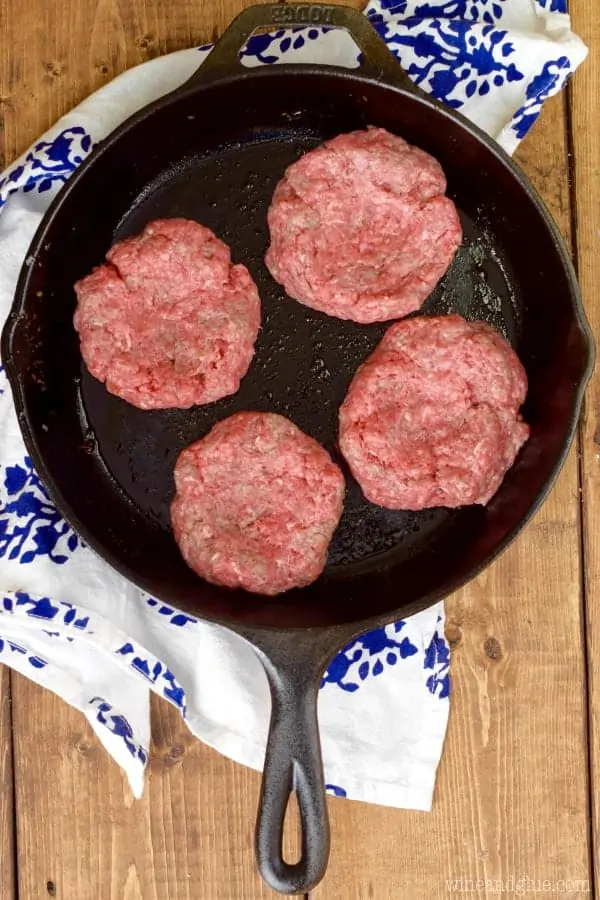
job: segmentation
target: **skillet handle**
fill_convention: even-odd
[[[271,721],[267,744],[255,834],[255,851],[260,874],[271,888],[285,894],[307,894],[321,881],[328,863],[330,843],[330,833],[317,716],[317,700],[321,677],[330,658],[339,646],[337,642],[332,646],[330,635],[327,648],[321,647],[319,638],[305,632],[282,638],[281,634],[263,635],[258,647],[255,635],[251,641],[266,671],[272,698]],[[285,815],[292,792],[296,793],[300,811],[301,829],[301,857],[296,863],[288,863],[283,859],[282,845]]]
[[[249,7],[235,18],[199,69],[186,84],[191,85],[220,76],[245,70],[239,59],[239,52],[252,34],[258,29],[279,26],[283,28],[294,26],[322,26],[337,27],[346,29],[364,55],[360,69],[372,77],[381,78],[420,93],[401,67],[397,60],[364,15],[354,8],[340,5],[270,3]]]

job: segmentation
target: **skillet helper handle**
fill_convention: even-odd
[[[418,91],[364,14],[351,7],[321,4],[292,4],[273,3],[249,7],[235,18],[197,72],[193,75],[188,84],[210,79],[217,75],[230,74],[244,69],[239,59],[239,53],[249,38],[256,30],[274,27],[314,26],[319,27],[323,26],[344,28],[349,33],[363,54],[361,70],[372,77],[379,78]]]
[[[307,894],[321,881],[328,863],[330,844],[330,834],[317,715],[317,699],[322,674],[329,658],[336,651],[321,653],[313,646],[311,636],[304,635],[295,637],[295,647],[288,639],[281,641],[276,635],[259,647],[253,642],[267,675],[272,698],[271,721],[267,744],[256,826],[255,847],[258,868],[262,877],[271,888],[285,894]],[[295,792],[300,812],[301,834],[301,854],[298,862],[290,863],[284,860],[282,846],[286,812],[293,791]]]

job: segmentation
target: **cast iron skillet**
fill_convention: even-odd
[[[2,339],[2,353],[27,447],[58,508],[89,545],[128,579],[162,600],[230,629],[250,642],[264,665],[272,692],[272,714],[256,835],[257,862],[265,880],[279,892],[307,892],[323,877],[330,847],[316,711],[319,683],[327,662],[357,633],[417,612],[471,579],[506,547],[545,498],[573,439],[594,353],[572,266],[557,230],[526,177],[492,141],[457,113],[441,106],[414,87],[362,15],[344,7],[275,5],[250,8],[235,21],[201,69],[187,84],[136,114],[101,144],[69,181],[48,212],[32,244]],[[168,511],[173,492],[172,470],[180,449],[206,434],[213,424],[239,409],[272,410],[288,416],[339,458],[336,448],[337,411],[356,368],[380,340],[386,325],[360,326],[315,313],[287,298],[262,264],[268,239],[265,214],[275,186],[288,164],[324,139],[370,124],[383,126],[432,153],[441,162],[463,222],[465,239],[451,270],[426,303],[422,314],[453,312],[492,323],[515,345],[530,378],[525,413],[532,435],[488,508],[437,509],[420,513],[390,512],[366,503],[349,474],[346,510],[332,545],[326,572],[314,585],[273,599],[225,590],[204,583],[183,563],[170,531]],[[231,245],[234,259],[249,265],[263,300],[263,324],[254,361],[237,396],[187,411],[141,412],[107,393],[84,369],[73,325],[74,282],[100,263],[112,242],[137,232],[157,216],[187,216],[206,224]],[[298,64],[244,70],[237,51],[257,27],[276,24],[332,24],[349,30],[364,54],[359,70]],[[281,849],[283,819],[291,790],[297,792],[302,818],[302,854],[297,864],[285,863]]]

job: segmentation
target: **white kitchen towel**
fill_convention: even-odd
[[[270,704],[265,676],[251,649],[227,630],[200,622],[133,587],[86,548],[50,502],[24,448],[5,375],[0,366],[0,661],[47,687],[84,712],[103,744],[126,772],[136,797],[142,793],[149,748],[149,693],[151,689],[177,706],[193,734],[232,758],[257,769],[262,767]],[[346,647],[329,666],[320,691],[319,708],[327,787],[335,795],[400,807],[429,810],[446,729],[449,705],[449,648],[445,640],[442,603],[416,616],[365,634]],[[563,0],[372,0],[366,12],[412,78],[443,101],[468,115],[511,152],[536,118],[545,99],[558,91],[586,54],[585,46],[571,33]],[[0,178],[0,323],[9,311],[16,281],[31,239],[51,199],[95,144],[135,110],[181,84],[206,59],[210,46],[180,52],[148,62],[120,76],[65,116]],[[246,65],[315,61],[353,67],[359,64],[358,50],[346,33],[334,29],[309,27],[252,36],[241,56]]]

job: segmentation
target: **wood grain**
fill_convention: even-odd
[[[447,633],[453,645],[450,723],[431,814],[382,809],[331,799],[333,846],[330,868],[323,885],[310,896],[320,900],[435,900],[448,897],[454,882],[478,897],[510,896],[511,877],[522,878],[528,896],[561,896],[543,884],[569,879],[582,882],[582,898],[590,880],[587,803],[585,680],[582,647],[582,613],[580,592],[577,455],[573,451],[549,500],[513,547],[470,586],[447,600]],[[519,151],[518,159],[543,195],[567,238],[571,234],[564,98],[548,103],[540,120]]]
[[[66,900],[198,900],[265,900],[277,896],[264,886],[255,869],[253,855],[253,827],[260,776],[219,756],[191,736],[177,712],[165,702],[153,699],[153,740],[148,782],[143,800],[135,801],[119,769],[98,742],[82,714],[21,676],[13,676],[17,825],[19,852],[19,896],[28,900],[47,900],[50,896]],[[294,859],[295,842],[291,838],[285,851]]]
[[[570,88],[573,163],[574,167],[575,220],[577,225],[577,257],[578,271],[584,302],[591,326],[597,340],[600,333],[600,19],[597,6],[590,2],[571,3],[573,27],[590,48],[589,57],[573,77]],[[592,803],[596,893],[600,896],[600,793],[598,787],[600,783],[600,472],[600,379],[597,368],[587,392],[581,431],[582,502],[586,594],[591,760],[594,789],[591,793]]]
[[[10,674],[8,669],[0,665],[0,900],[15,900],[14,835],[13,774],[12,761],[12,743],[11,720],[10,691]]]

